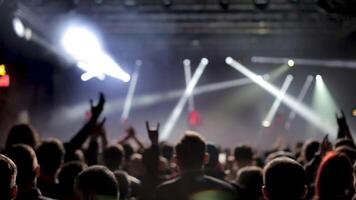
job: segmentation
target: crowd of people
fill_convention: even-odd
[[[353,164],[356,158],[356,147],[349,129],[344,115],[336,119],[339,126],[337,139],[333,143],[329,141],[327,136],[321,141],[307,140],[289,148],[276,147],[264,152],[258,152],[247,145],[240,145],[232,149],[221,149],[218,145],[207,143],[199,133],[192,131],[186,131],[181,139],[174,145],[159,141],[159,124],[153,128],[146,121],[147,135],[150,142],[149,146],[145,146],[136,135],[135,130],[131,127],[126,130],[126,135],[123,139],[114,142],[108,141],[105,130],[105,120],[99,121],[105,102],[104,94],[101,94],[97,105],[91,105],[91,117],[80,130],[68,142],[53,138],[49,139],[42,139],[36,131],[28,124],[18,124],[13,126],[8,134],[5,145],[0,155],[0,200],[48,200],[52,199],[65,200],[169,200],[312,200],[353,200],[355,192]],[[137,144],[135,149],[128,141],[132,141]]]

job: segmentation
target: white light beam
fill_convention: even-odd
[[[299,102],[303,102],[304,99],[313,81],[313,76],[309,75],[305,81],[301,91],[300,92],[297,98]],[[296,112],[293,110],[292,109],[285,124],[285,127],[288,131],[290,127],[290,126],[296,115]]]
[[[310,108],[300,102],[291,96],[287,94],[286,93],[285,97],[282,102],[289,107],[294,110],[295,110],[297,114],[298,114],[307,121],[315,126],[320,130],[324,132],[336,135],[337,127],[334,125],[330,124],[326,124],[322,121],[321,117]],[[277,96],[281,94],[281,92],[278,88],[266,81],[262,79],[258,78],[258,76],[254,73],[230,57],[227,57],[225,61],[229,65],[236,69],[259,85],[273,95],[277,97]]]
[[[183,62],[184,68],[185,79],[186,83],[186,87],[188,87],[188,85],[191,79],[191,63],[189,59],[185,59]],[[193,111],[195,107],[194,104],[194,97],[193,93],[189,96],[188,103],[188,111],[191,112]]]
[[[191,94],[192,94],[195,87],[197,83],[205,69],[208,63],[208,61],[206,58],[202,58],[202,59],[191,79],[183,94],[176,105],[169,117],[162,131],[161,138],[159,139],[163,140],[167,139],[171,133],[188,99]]]
[[[293,80],[293,76],[292,75],[288,75],[285,80],[280,91],[282,91],[277,96],[270,109],[267,115],[263,121],[262,124],[262,126],[267,127],[269,127],[272,123],[279,107],[280,107],[282,101],[289,87]]]
[[[125,122],[128,119],[130,110],[132,105],[134,94],[138,79],[140,67],[141,66],[137,65],[135,70],[133,74],[132,75],[128,90],[124,105],[123,110],[121,117],[121,122]]]

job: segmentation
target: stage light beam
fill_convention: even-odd
[[[191,67],[190,63],[191,63],[189,59],[185,59],[183,62],[184,68],[185,79],[186,83],[186,87],[187,87],[191,79]],[[194,104],[194,97],[193,93],[189,96],[188,103],[188,111],[191,112],[193,111],[195,107]]]
[[[192,94],[194,89],[205,69],[208,64],[208,59],[202,57],[201,61],[193,75],[183,94],[174,108],[167,121],[162,131],[161,138],[159,139],[163,140],[167,139],[171,133],[185,105],[188,100],[189,96]]]
[[[262,126],[267,127],[269,127],[272,123],[274,119],[278,109],[279,108],[284,97],[289,87],[293,80],[293,76],[292,75],[288,75],[285,80],[282,86],[279,94],[276,98],[271,107],[266,117],[265,118],[262,123]],[[268,124],[268,126],[265,125]]]
[[[337,127],[333,124],[325,124],[319,115],[310,108],[305,105],[301,103],[290,95],[286,94],[282,101],[286,105],[292,109],[303,118],[308,122],[312,124],[320,130],[325,133],[333,134],[331,135],[336,137]],[[271,94],[276,97],[280,95],[281,91],[276,87],[270,83],[264,80],[259,79],[257,75],[230,57],[227,57],[225,61],[226,63],[249,78]]]
[[[313,76],[309,75],[305,81],[303,85],[302,89],[299,94],[297,98],[299,102],[303,102],[304,99],[313,81]],[[291,126],[291,124],[294,119],[296,115],[296,112],[293,110],[291,110],[290,115],[289,113],[288,118],[285,124],[286,131],[287,129],[288,131]]]
[[[69,54],[79,63],[86,63],[81,66],[77,65],[85,71],[96,76],[103,74],[119,79],[127,83],[130,79],[130,75],[125,72],[121,68],[103,49],[99,40],[95,35],[95,34],[88,29],[84,27],[78,26],[71,26],[65,31],[61,40],[61,44],[65,51]]]
[[[129,87],[126,98],[121,117],[121,121],[124,122],[127,120],[128,120],[129,114],[132,104],[135,91],[138,79],[140,67],[140,65],[136,65],[136,69],[132,76],[132,78],[130,82]]]
[[[317,75],[316,78],[313,95],[312,104],[313,109],[317,112],[325,124],[334,124],[336,127],[335,113],[339,111],[338,107],[328,88],[325,83],[321,75]]]

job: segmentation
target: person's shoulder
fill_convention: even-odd
[[[176,185],[180,178],[178,177],[170,180],[165,181],[159,185],[157,186],[157,190],[164,190],[168,188],[174,187]]]
[[[155,191],[155,195],[154,195],[156,200],[171,199],[172,199],[172,196],[171,196],[177,189],[177,182],[179,178],[174,178],[176,179],[168,180],[166,181],[157,186]]]
[[[38,200],[57,200],[52,198],[46,197],[41,195],[41,196],[38,197]]]
[[[204,178],[209,182],[213,184],[215,184],[219,186],[223,187],[227,189],[231,189],[234,190],[234,187],[232,186],[233,185],[225,181],[209,176],[205,175]]]

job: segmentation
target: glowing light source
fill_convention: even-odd
[[[197,110],[194,110],[190,112],[189,119],[189,123],[191,126],[195,126],[197,125],[200,118],[199,113]]]
[[[282,101],[286,105],[292,109],[303,118],[307,121],[312,124],[319,129],[324,132],[335,135],[337,128],[334,124],[328,124],[323,121],[321,117],[310,108],[300,102],[291,96],[286,94]],[[227,57],[225,61],[229,65],[249,78],[271,94],[276,97],[281,95],[281,91],[276,87],[270,83],[262,79],[262,80],[254,73],[241,64],[230,57]]]
[[[320,75],[316,75],[316,81],[322,81],[322,76]]]
[[[268,121],[263,121],[262,124],[262,126],[268,128],[266,127],[270,127],[271,123]]]
[[[279,94],[278,94],[269,111],[265,119],[262,123],[262,126],[266,127],[270,127],[269,126],[273,121],[277,112],[278,109],[289,87],[293,79],[293,77],[292,75],[288,75],[285,80],[283,84]],[[266,126],[267,122],[266,124],[267,121],[270,124],[267,126]]]
[[[162,131],[161,138],[162,139],[164,140],[168,138],[172,131],[189,97],[192,93],[194,89],[205,69],[208,63],[208,61],[206,58],[202,58],[201,61],[192,77],[183,94],[176,105],[169,117]]]
[[[25,36],[25,27],[23,23],[19,18],[16,17],[12,19],[14,20],[12,21],[14,30],[17,35],[22,38]]]
[[[10,85],[10,76],[8,75],[4,75],[6,76],[1,76],[0,79],[0,87],[9,87]]]
[[[352,116],[356,117],[356,109],[352,109]]]
[[[63,35],[61,40],[61,44],[65,51],[73,57],[78,62],[77,66],[90,74],[84,75],[84,80],[88,79],[91,76],[100,78],[100,76],[107,75],[121,80],[127,83],[130,79],[130,75],[125,72],[121,68],[102,48],[100,42],[93,32],[84,27],[76,26],[72,26],[67,29]]]
[[[2,76],[6,75],[6,69],[5,65],[0,65],[0,76]]]
[[[289,59],[287,63],[289,67],[293,67],[295,63],[294,61],[290,59],[290,61]]]
[[[184,58],[183,63],[184,66],[192,64],[190,63],[192,62],[188,59],[185,59]]]

